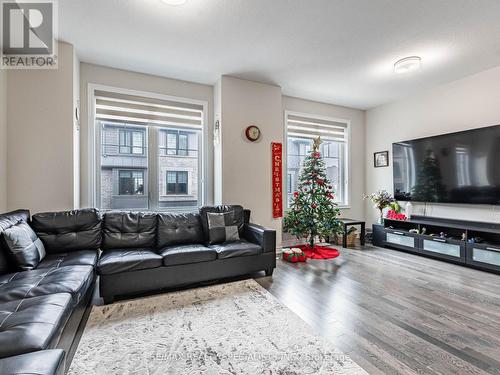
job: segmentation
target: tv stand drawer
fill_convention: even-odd
[[[500,246],[495,246],[479,244],[467,244],[467,263],[499,271],[500,269]]]
[[[445,239],[441,240],[442,239],[434,239],[430,240],[425,238],[423,241],[423,250],[426,251],[432,252],[454,257],[459,258],[461,257],[461,246],[458,244],[448,243]]]
[[[401,246],[405,248],[410,248],[414,249],[417,247],[416,244],[417,242],[415,238],[411,236],[407,236],[404,232],[392,231],[394,232],[387,232],[386,235],[386,243],[389,245]]]

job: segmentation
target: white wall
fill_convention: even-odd
[[[365,157],[364,147],[365,137],[365,112],[361,110],[353,109],[345,107],[283,96],[283,111],[291,111],[343,119],[350,121],[349,163],[348,186],[349,208],[342,209],[341,213],[343,217],[358,219],[363,219],[365,216],[364,205],[362,200],[362,196],[364,192],[364,168],[363,168]]]
[[[220,84],[220,102],[222,138],[222,161],[221,170],[222,180],[220,196],[223,204],[240,204],[252,211],[252,222],[277,229],[277,242],[281,243],[281,219],[272,219],[272,177],[271,142],[283,142],[282,96],[280,87],[239,79],[227,76],[222,76]],[[247,126],[256,124],[262,132],[261,138],[256,142],[251,142],[247,140],[244,133]]]
[[[222,135],[220,127],[221,122],[222,110],[222,96],[221,91],[222,83],[222,79],[219,79],[214,86],[214,128],[218,121],[219,123],[218,140],[216,144],[214,140],[214,154],[213,158],[214,166],[214,173],[213,177],[214,181],[214,205],[222,205],[222,164],[223,160],[222,153]],[[212,136],[215,140],[213,133]]]
[[[73,143],[74,133],[73,112],[74,93],[73,89],[74,75],[74,60],[75,56],[73,47],[65,43],[59,43],[59,67],[54,70],[10,70],[7,75],[8,89],[7,104],[7,150],[8,154],[7,169],[7,209],[27,208],[34,212],[73,209],[75,205],[75,197],[74,174],[80,172],[75,169]]]
[[[0,212],[5,212],[7,209],[7,105],[7,72],[4,70],[0,70]]]
[[[81,118],[80,109],[80,62],[74,50],[73,63],[73,101],[72,105],[73,111],[73,168],[75,172],[73,176],[73,200],[75,208],[80,208],[80,189],[81,191],[80,182],[80,161],[81,163],[80,154],[80,121],[78,117],[79,115]]]
[[[392,192],[392,162],[389,168],[373,168],[373,152],[391,150],[393,142],[486,126],[500,124],[500,66],[439,87],[404,100],[369,110],[366,114],[366,192],[373,192],[379,189],[385,189]],[[481,221],[500,222],[500,208],[496,206],[483,206],[436,204],[427,204],[425,213],[431,216]],[[376,212],[367,201],[367,214],[369,221],[376,222]],[[414,208],[414,214],[423,214],[425,206],[420,204]]]
[[[212,140],[213,118],[213,86],[205,85],[156,76],[138,73],[85,63],[80,63],[81,117],[81,154],[81,203],[82,207],[92,206],[91,197],[92,186],[90,181],[89,162],[89,155],[90,143],[94,139],[89,139],[88,84],[96,84],[166,95],[208,101],[208,163],[207,200],[206,204],[213,203],[213,182],[210,178],[213,174],[213,153]]]

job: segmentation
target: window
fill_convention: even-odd
[[[144,146],[144,132],[142,131],[127,129],[119,129],[119,154],[128,154],[143,155],[145,147]]]
[[[184,171],[167,171],[167,195],[178,194],[188,194],[188,172]]]
[[[132,95],[110,91],[94,90],[95,101],[96,143],[100,148],[100,157],[96,175],[96,205],[103,209],[133,209],[148,210],[195,209],[203,204],[203,131],[206,103],[191,102],[185,100],[159,99],[154,97]]]
[[[167,143],[166,154],[169,155],[177,155],[178,133],[176,132],[168,131],[166,132],[167,138]]]
[[[119,170],[119,185],[118,189],[119,191],[118,195],[144,195],[144,172],[142,171],[123,170]]]
[[[147,150],[146,143],[146,129],[148,128],[125,123],[103,122],[101,124],[102,131],[101,129],[102,155],[132,155],[145,156]]]
[[[161,153],[164,155],[171,155],[188,156],[189,146],[189,132],[168,130],[169,131],[164,132],[164,136],[166,136],[166,147],[161,147]]]
[[[319,150],[324,161],[328,178],[332,181],[335,193],[335,201],[340,205],[348,205],[347,174],[348,134],[348,121],[327,118],[318,116],[299,114],[287,112],[286,116],[287,138],[287,185],[288,195],[287,204],[290,202],[293,194],[296,190],[299,176],[306,156],[311,152],[313,140],[321,135],[322,143]]]
[[[177,155],[187,156],[188,152],[188,134],[180,132],[179,131],[178,140],[177,151]]]

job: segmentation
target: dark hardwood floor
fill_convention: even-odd
[[[294,264],[279,261],[273,277],[264,277],[255,279],[279,300],[293,311],[371,374],[500,374],[500,276],[439,261],[392,250],[367,246],[363,249],[341,249],[341,255],[338,259]]]

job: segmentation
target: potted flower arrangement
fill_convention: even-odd
[[[364,195],[364,199],[369,199],[373,203],[375,208],[379,210],[380,214],[379,215],[379,223],[383,225],[383,210],[391,205],[391,203],[395,202],[395,200],[387,191],[383,190],[380,190],[375,193],[370,194],[368,195]]]
[[[386,215],[386,218],[394,220],[398,220],[402,221],[407,220],[407,216],[403,213],[402,214],[402,209],[398,202],[396,201],[392,201],[389,206],[390,208]]]

